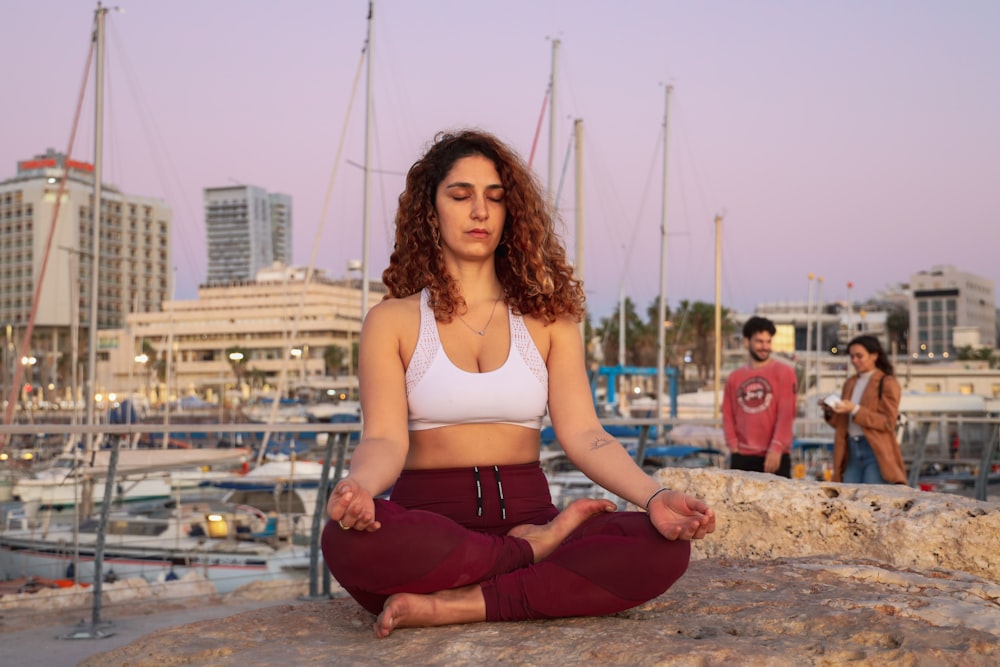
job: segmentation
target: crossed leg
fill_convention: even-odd
[[[486,617],[486,607],[480,584],[472,585],[425,594],[400,593],[390,596],[386,601],[374,625],[375,635],[380,638],[387,637],[396,627],[423,627],[484,621]],[[526,540],[533,550],[535,563],[541,561],[553,552],[563,540],[585,521],[596,514],[615,511],[615,505],[608,500],[580,499],[573,502],[549,523],[541,526],[523,525],[511,529],[508,534]]]

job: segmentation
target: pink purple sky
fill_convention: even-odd
[[[668,158],[668,302],[714,299],[714,216],[723,213],[723,305],[744,312],[765,301],[806,301],[810,272],[823,277],[823,300],[845,299],[852,280],[854,299],[863,299],[940,263],[1000,281],[1000,1],[897,0],[829,2],[505,0],[501,1],[379,0],[375,3],[372,147],[371,276],[378,277],[387,262],[395,204],[406,170],[439,129],[475,126],[494,131],[528,157],[552,68],[552,39],[557,37],[555,171],[559,181],[576,119],[583,120],[584,275],[594,319],[612,314],[622,288],[644,312],[659,290],[664,83],[672,84]],[[202,189],[240,182],[294,197],[294,263],[308,265],[317,242],[316,266],[339,278],[362,253],[361,213],[365,123],[365,72],[352,102],[351,93],[367,31],[365,0],[272,2],[236,0],[150,2],[122,0],[123,13],[108,13],[105,179],[130,194],[164,198],[173,209],[178,298],[191,299],[207,274]],[[0,108],[0,181],[15,175],[17,161],[51,148],[66,151],[83,75],[96,3],[79,0],[4,0],[0,6],[0,62],[4,62],[4,93]],[[574,165],[572,156],[559,199],[570,258],[575,255]],[[88,83],[82,124],[72,155],[84,160],[93,158],[93,83]],[[544,184],[548,173],[549,120],[546,116],[533,164]]]

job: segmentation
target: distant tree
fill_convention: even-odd
[[[693,303],[683,299],[673,317],[673,327],[676,331],[672,348],[676,350],[678,355],[683,355],[690,351],[692,361],[695,365],[699,376],[703,380],[711,377],[714,371],[715,347],[715,304],[698,301]],[[723,340],[733,332],[734,326],[730,319],[730,310],[723,307],[720,311],[722,335]]]
[[[967,345],[957,350],[957,356],[960,361],[984,361],[988,362],[991,368],[995,367],[996,361],[993,350],[988,347],[975,347]]]
[[[255,367],[250,367],[245,373],[246,379],[252,391],[262,390],[264,386],[267,376],[266,372]]]
[[[241,384],[246,366],[249,361],[249,351],[239,346],[231,346],[224,351],[226,361],[229,363],[234,374],[237,387]]]
[[[909,312],[904,306],[897,305],[890,308],[887,315],[886,326],[890,345],[890,349],[894,347],[901,354],[908,354]]]
[[[634,302],[626,297],[623,311],[620,304],[615,310],[612,316],[601,320],[601,324],[604,360],[607,365],[638,365],[634,349],[636,341],[648,334],[646,325],[639,317],[636,312]],[[625,328],[624,337],[625,359],[619,359],[619,347],[620,335],[619,314],[624,312],[625,317]]]
[[[341,374],[347,367],[346,351],[341,345],[329,345],[324,350],[323,356],[325,367],[325,373],[335,377]]]

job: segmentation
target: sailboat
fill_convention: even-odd
[[[100,449],[94,400],[86,400],[86,450],[82,456],[74,456],[75,442],[62,468],[54,470],[50,480],[24,485],[22,493],[39,492],[33,504],[70,502],[78,518],[68,525],[52,525],[49,515],[23,509],[6,515],[0,539],[0,570],[7,576],[35,576],[50,579],[68,578],[93,585],[92,636],[105,636],[99,628],[103,582],[109,578],[137,575],[150,579],[171,579],[196,571],[214,581],[220,591],[228,591],[246,582],[305,573],[310,562],[310,548],[280,538],[277,517],[251,506],[202,501],[192,505],[171,500],[142,511],[111,510],[116,495],[127,483],[123,473],[139,477],[179,466],[210,465],[245,457],[245,450],[121,450],[121,438],[110,438],[110,449]],[[85,396],[94,396],[98,341],[98,296],[100,292],[103,156],[104,27],[108,9],[97,3],[92,43],[95,66],[95,117],[92,214],[89,356]],[[77,511],[77,499],[100,503],[100,513],[92,519],[86,510]],[[70,498],[45,497],[46,492],[74,490]],[[34,311],[25,332],[25,350],[31,339]],[[9,424],[14,401],[8,402],[6,420]],[[38,284],[44,279],[44,265]],[[19,387],[19,377],[12,384]]]

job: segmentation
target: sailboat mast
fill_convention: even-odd
[[[584,240],[583,217],[583,163],[582,159],[583,125],[582,119],[576,119],[574,123],[575,137],[575,181],[576,210],[575,221],[576,225],[575,252],[575,271],[577,279],[582,282],[584,278]],[[585,329],[586,318],[580,321],[580,330],[586,347]]]
[[[374,0],[369,0],[369,6],[367,42],[366,47],[366,110],[364,166],[363,206],[362,277],[361,316],[362,321],[368,311],[368,306],[370,286],[370,208],[369,204],[371,185],[371,128],[373,117],[373,95],[372,86],[373,72]]]
[[[98,3],[95,15],[95,116],[94,139],[94,182],[92,200],[92,221],[91,274],[88,332],[88,359],[85,401],[86,409],[86,424],[92,427],[95,423],[96,364],[97,359],[99,287],[100,281],[100,238],[102,198],[103,142],[103,89],[104,67],[104,30],[105,18],[108,10]],[[92,430],[86,435],[87,451],[94,451],[94,434]]]
[[[553,209],[555,209],[555,147],[556,125],[556,85],[557,59],[560,39],[553,39],[552,44],[549,114],[549,147],[547,182],[550,202]]]
[[[808,275],[808,286],[806,312],[805,366],[802,387],[802,392],[803,396],[807,396],[810,390],[811,362],[811,353],[813,321],[814,281],[815,276],[811,271]],[[813,416],[815,410],[812,409],[812,402],[806,400],[805,404],[806,416]]]
[[[170,406],[171,384],[173,373],[174,320],[174,312],[176,284],[176,266],[170,276],[170,294],[166,359],[164,378],[165,395],[161,400],[164,407],[163,418],[164,429],[162,439],[162,448],[167,449],[169,445]]]
[[[661,194],[661,221],[660,230],[661,234],[659,302],[658,309],[656,399],[657,420],[661,420],[663,416],[663,399],[665,368],[666,330],[667,256],[668,245],[667,238],[668,148],[669,108],[672,86],[667,84],[665,96],[665,108],[663,120],[663,180]]]
[[[721,377],[721,354],[722,348],[721,305],[722,263],[721,251],[722,215],[716,215],[715,220],[715,277],[714,342],[714,379],[713,418],[718,420],[720,413]]]

